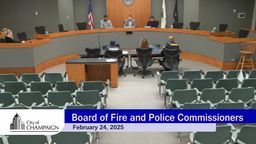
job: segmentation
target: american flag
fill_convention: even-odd
[[[90,0],[89,3],[88,17],[87,20],[88,18],[88,27],[89,29],[93,29],[94,28],[94,24],[92,12],[92,1]]]

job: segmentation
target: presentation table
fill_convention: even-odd
[[[66,70],[68,74],[68,79],[74,81],[78,84],[79,84],[84,81],[105,81],[110,80],[111,87],[113,88],[117,88],[118,86],[118,63],[117,59],[96,58],[95,58],[85,58],[81,59],[76,59],[68,60],[66,63]]]
[[[242,47],[241,43],[256,40],[256,38],[244,38],[212,36],[209,31],[200,30],[178,29],[145,28],[114,28],[112,29],[102,29],[86,30],[62,32],[53,33],[45,35],[35,35],[35,39],[23,44],[19,43],[0,43],[0,73],[14,73],[18,75],[25,73],[41,72],[53,66],[65,63],[67,60],[79,58],[81,53],[85,53],[85,48],[99,48],[99,46],[108,45],[111,40],[113,40],[119,43],[121,48],[127,48],[136,49],[141,38],[145,38],[149,40],[151,44],[160,44],[164,46],[168,40],[168,36],[172,35],[182,51],[181,58],[200,62],[207,64],[226,70],[235,69],[239,58],[239,52]],[[127,31],[132,32],[128,34]]]

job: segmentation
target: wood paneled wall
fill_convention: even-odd
[[[151,0],[133,0],[135,1],[133,5],[129,6],[125,6],[125,5],[123,2],[123,0],[107,0],[106,6],[107,14],[112,22],[114,27],[118,28],[123,27],[123,21],[131,14],[136,21],[136,27],[144,27],[149,19],[151,12]]]

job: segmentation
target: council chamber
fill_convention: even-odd
[[[0,113],[12,112],[16,110],[42,110],[46,111],[79,109],[93,112],[103,110],[137,110],[144,109],[163,110],[171,114],[178,110],[192,110],[201,114],[199,110],[225,110],[235,113],[240,110],[254,111],[256,107],[256,58],[255,54],[256,44],[256,0],[134,0],[4,0],[0,0],[0,106]],[[0,127],[0,144],[53,144],[83,144],[88,143],[111,144],[136,144],[154,144],[158,143],[167,144],[222,144],[226,143],[249,144],[256,144],[256,128],[255,123],[242,123],[217,123],[214,131],[208,132],[203,128],[199,131],[187,131],[178,127],[174,130],[155,128],[151,131],[134,129],[120,132],[79,131],[75,132],[61,130],[55,135],[44,134],[40,135],[21,135],[4,134]],[[15,125],[17,118],[20,123],[23,118],[16,112],[14,116],[1,115],[5,118],[0,121],[3,125],[10,125],[11,120],[10,132],[24,132],[21,124]],[[159,115],[159,119],[176,119],[170,115]],[[184,121],[188,121],[194,117],[184,115]],[[56,119],[55,115],[48,115],[47,120]],[[217,115],[218,119],[231,119],[220,115]],[[212,117],[206,114],[202,114],[206,118]],[[251,115],[249,119],[255,119],[255,115]],[[83,126],[75,126],[76,131]],[[24,123],[26,130],[28,123]],[[34,117],[31,112],[30,118]],[[234,117],[238,119],[242,117]]]

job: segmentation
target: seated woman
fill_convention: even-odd
[[[138,48],[149,48],[150,46],[149,40],[144,38],[142,38],[139,43]]]
[[[5,28],[3,29],[4,37],[4,41],[7,43],[16,43],[18,42],[14,40],[12,31],[9,29]]]

